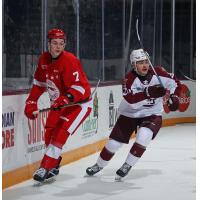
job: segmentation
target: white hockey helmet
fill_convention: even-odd
[[[131,64],[133,64],[137,62],[138,61],[146,60],[147,58],[147,57],[143,49],[136,49],[138,50],[133,50],[130,55],[130,60]]]

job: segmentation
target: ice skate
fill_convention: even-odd
[[[47,180],[51,179],[55,177],[59,174],[59,168],[52,168],[48,173],[46,177],[46,181]]]
[[[55,177],[59,174],[60,163],[62,159],[62,158],[60,155],[58,165],[54,168],[51,169],[51,171],[50,169],[46,178],[46,180],[49,180]]]
[[[86,170],[86,174],[90,176],[92,176],[97,173],[104,168],[99,167],[99,166],[96,162],[96,164],[92,166],[87,168]]]
[[[128,173],[130,170],[132,166],[131,166],[125,162],[122,166],[121,168],[116,171],[116,175],[115,180],[117,181],[121,181],[123,177],[125,177]]]
[[[33,175],[33,179],[38,182],[43,183],[46,178],[48,174],[48,170],[47,170],[43,168],[40,168],[37,170],[36,171]]]

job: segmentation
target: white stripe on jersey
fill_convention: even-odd
[[[82,94],[84,95],[85,91],[85,89],[83,87],[75,85],[73,85],[70,87],[78,91]]]
[[[46,87],[47,86],[46,82],[42,82],[35,79],[33,80],[33,84],[41,87]]]

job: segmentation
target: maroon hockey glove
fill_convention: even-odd
[[[51,107],[51,108],[56,109],[58,109],[63,106],[70,103],[70,101],[68,97],[66,96],[61,96],[57,99],[56,99],[54,103]]]
[[[173,94],[171,94],[169,100],[167,101],[167,105],[170,111],[176,111],[178,109],[179,105],[179,99],[177,95]]]
[[[144,92],[146,97],[149,98],[157,98],[165,96],[166,92],[166,89],[160,85],[153,85],[155,86],[150,86],[145,88]]]
[[[26,104],[25,108],[24,113],[26,116],[28,118],[33,120],[34,119],[38,116],[37,115],[33,115],[33,112],[38,110],[37,103],[38,102],[32,101],[27,101]]]

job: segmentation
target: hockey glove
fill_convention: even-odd
[[[179,105],[179,99],[177,95],[173,94],[171,94],[169,100],[167,101],[167,105],[170,111],[176,111],[178,109]]]
[[[38,110],[37,103],[38,102],[32,101],[27,101],[25,107],[24,113],[26,116],[28,118],[33,120],[33,119],[37,118],[37,115],[33,115],[33,112]]]
[[[144,89],[145,96],[148,98],[157,98],[165,96],[166,92],[166,89],[160,85],[156,85],[152,86],[149,86]]]
[[[61,96],[57,99],[56,99],[54,103],[51,107],[52,108],[55,110],[59,109],[63,106],[70,103],[70,101],[68,97],[66,96]]]

